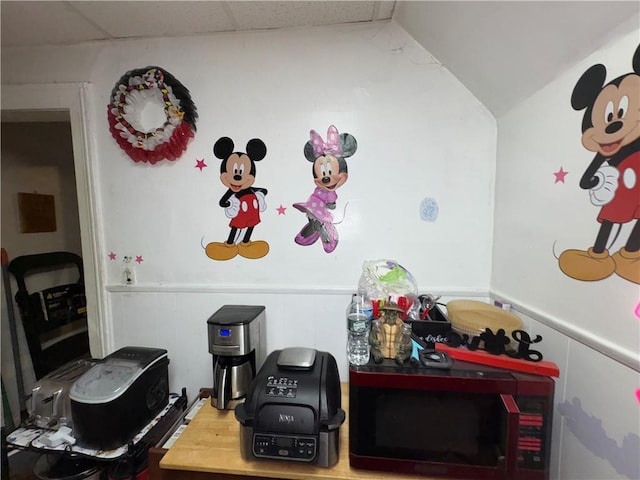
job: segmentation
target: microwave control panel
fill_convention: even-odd
[[[252,450],[255,457],[298,461],[305,462],[311,462],[315,460],[317,449],[317,439],[313,437],[266,434],[256,433],[253,437],[253,446]]]
[[[517,401],[520,412],[518,443],[518,462],[521,467],[532,469],[544,469],[546,465],[546,457],[547,425],[546,425],[547,413],[546,402],[542,399],[534,397],[520,397]]]

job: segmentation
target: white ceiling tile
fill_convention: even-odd
[[[372,19],[375,21],[383,20],[387,20],[392,18],[396,2],[394,1],[377,1],[376,3],[378,8],[376,18]]]
[[[73,7],[113,36],[118,38],[137,37],[185,36],[210,32],[229,31],[235,29],[223,6],[224,2],[215,1],[81,1],[70,3]]]
[[[1,30],[1,41],[3,47],[20,46],[28,46],[48,44],[67,44],[109,38],[104,32],[84,19],[76,12],[63,2],[34,1],[0,1]]]
[[[241,30],[250,29],[281,28],[297,26],[334,24],[367,21],[371,21],[375,2],[369,1],[233,1],[228,4]]]

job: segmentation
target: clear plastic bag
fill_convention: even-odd
[[[407,318],[414,320],[419,318],[420,303],[418,301],[418,287],[414,277],[408,270],[397,262],[392,260],[382,259],[364,262],[361,276],[358,285],[359,290],[364,290],[372,302],[381,301],[390,301],[395,303],[403,309]]]

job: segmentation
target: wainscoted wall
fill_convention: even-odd
[[[545,337],[539,349],[561,366],[561,376],[557,383],[554,435],[554,478],[565,480],[640,479],[640,464],[636,458],[640,440],[640,405],[637,393],[640,386],[640,320],[634,313],[639,301],[640,286],[615,274],[600,281],[585,282],[568,277],[559,268],[557,257],[566,249],[585,250],[594,244],[599,225],[596,219],[600,209],[590,203],[588,191],[579,188],[579,180],[595,155],[583,147],[581,139],[582,112],[571,109],[571,94],[579,78],[592,65],[603,64],[607,71],[606,82],[633,71],[632,58],[638,44],[637,31],[603,47],[569,70],[507,114],[498,119],[498,156],[491,294],[515,305],[521,314],[531,319],[531,329]],[[608,247],[611,254],[617,252],[625,243],[633,226],[632,221],[622,227],[618,238],[610,237]],[[562,168],[566,174],[560,182],[554,174]]]
[[[134,287],[134,291],[125,291],[120,288],[110,288],[110,300],[114,322],[114,347],[118,348],[127,345],[161,346],[169,351],[171,362],[169,367],[171,388],[178,393],[184,385],[192,396],[200,387],[212,385],[212,364],[207,341],[207,319],[224,304],[263,305],[266,310],[266,352],[293,346],[311,347],[332,353],[336,359],[342,381],[348,381],[348,367],[345,350],[346,344],[346,325],[345,312],[352,293],[348,291],[288,291],[264,293],[247,291],[242,292],[238,289],[219,292],[202,288],[198,291],[194,289],[157,288],[141,290]],[[464,297],[488,301],[487,295],[464,295]],[[457,297],[444,296],[441,300],[445,302]]]
[[[528,331],[543,336],[542,342],[535,347],[544,354],[544,359],[555,362],[560,368],[560,377],[556,381],[552,445],[552,478],[560,480],[570,479],[575,480],[588,479],[599,480],[640,478],[640,464],[635,453],[640,446],[640,408],[635,392],[638,387],[638,372],[602,354],[592,347],[566,336],[551,327],[555,321],[535,314],[525,313],[516,305],[513,311],[522,318]]]

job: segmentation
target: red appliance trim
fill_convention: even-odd
[[[494,480],[508,480],[507,473],[505,469],[481,466],[469,466],[454,464],[448,464],[432,462],[407,461],[402,459],[384,458],[371,457],[358,455],[350,453],[349,458],[351,467],[368,470],[385,471],[395,472],[405,474],[419,474],[425,476],[435,476],[455,479]]]
[[[440,391],[454,392],[483,393],[492,394],[498,392],[516,395],[517,391],[517,383],[513,377],[506,375],[500,378],[491,378],[487,376],[465,377],[434,375],[409,375],[401,373],[389,373],[360,371],[353,369],[350,372],[349,382],[354,385],[365,387],[397,389]]]

